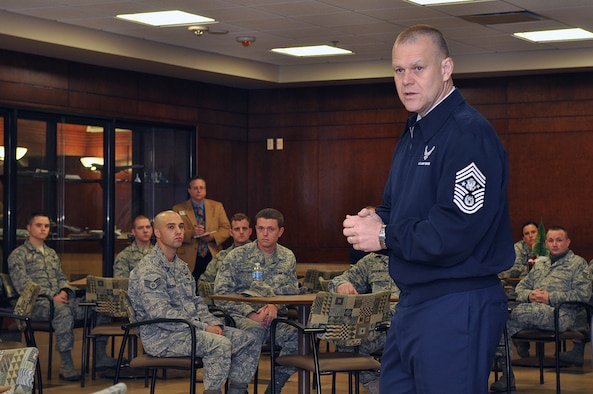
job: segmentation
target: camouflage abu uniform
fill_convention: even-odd
[[[74,319],[84,319],[84,309],[78,306],[84,299],[80,297],[75,297],[75,288],[71,286],[62,270],[59,258],[55,251],[44,243],[41,251],[31,244],[27,239],[24,244],[14,249],[8,258],[9,275],[17,292],[21,293],[28,282],[32,281],[41,286],[40,296],[37,301],[32,312],[32,318],[41,319],[48,319],[50,315],[50,299],[64,290],[68,292],[69,304],[54,302],[54,317],[51,323],[56,333],[56,348],[59,352],[70,351],[74,343]],[[109,320],[105,315],[97,315],[98,324],[104,323]]]
[[[388,263],[389,257],[381,254],[371,253],[361,259],[349,269],[342,274],[332,279],[328,284],[328,290],[331,292],[337,292],[337,288],[342,284],[347,282],[351,283],[359,294],[373,293],[390,290],[392,297],[399,297],[400,291],[389,274],[388,267]],[[359,347],[359,352],[366,354],[370,354],[378,350],[383,349],[386,339],[386,332],[373,332],[368,338],[363,341]],[[374,371],[364,371],[360,373],[360,381],[364,384],[379,378],[379,373]],[[392,310],[390,320],[395,310],[395,303],[391,303]],[[339,351],[347,351],[353,348],[340,347]]]
[[[216,277],[214,290],[216,294],[238,294],[250,289],[252,281],[252,273],[255,263],[259,262],[264,271],[263,279],[264,283],[273,289],[288,288],[298,288],[298,282],[296,274],[296,259],[292,251],[278,243],[273,255],[267,257],[257,248],[257,240],[229,251],[220,268]],[[235,320],[237,327],[252,333],[258,337],[260,346],[265,340],[269,340],[269,328],[265,329],[258,323],[246,317],[252,312],[256,312],[262,306],[261,304],[229,301],[217,301],[217,305],[225,309]],[[279,325],[276,345],[281,347],[280,355],[291,354],[298,354],[298,333],[295,328],[285,325]],[[280,366],[276,368],[279,374],[290,376],[297,370],[292,367]],[[280,314],[287,313],[287,308],[283,305],[277,305]]]
[[[208,264],[204,272],[199,276],[198,282],[214,282],[217,274],[224,259],[229,252],[236,247],[232,244],[231,246],[217,253]]]
[[[509,337],[521,330],[527,328],[536,328],[548,330],[554,330],[554,306],[563,301],[577,301],[588,302],[591,297],[592,291],[591,275],[586,261],[581,257],[569,250],[566,254],[553,263],[548,255],[543,261],[537,262],[525,278],[516,285],[517,301],[521,302],[513,309],[507,322],[507,326]],[[563,308],[560,317],[560,330],[563,331],[575,325],[576,311],[568,308]],[[528,298],[531,291],[540,288],[546,290],[549,294],[549,304],[528,302]]]
[[[142,260],[130,274],[129,289],[129,296],[139,321],[164,317],[188,319],[195,324],[197,339],[196,351],[198,356],[202,357],[204,366],[204,390],[219,390],[228,378],[234,383],[247,385],[253,376],[259,361],[261,346],[252,335],[231,327],[224,327],[224,336],[211,333],[205,331],[207,326],[222,325],[220,319],[212,315],[206,306],[196,294],[196,283],[186,263],[176,256],[173,262],[169,262],[160,247],[156,245]],[[147,353],[156,356],[189,356],[191,339],[186,326],[174,323],[167,323],[139,327],[143,345]]]
[[[142,248],[137,245],[135,240],[118,254],[115,260],[113,268],[113,277],[129,277],[130,273],[142,259],[146,255],[150,252],[153,247],[152,245],[147,248]]]
[[[528,271],[528,261],[531,257],[533,253],[525,241],[521,240],[514,244],[514,248],[516,257],[514,264],[511,268],[498,274],[499,279],[514,278],[518,278],[527,275]]]

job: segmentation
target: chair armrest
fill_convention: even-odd
[[[587,311],[588,316],[590,316],[593,310],[593,305],[586,302],[578,301],[564,301],[557,304],[554,309],[554,315],[555,323],[560,321],[559,320],[559,315],[562,308],[566,306],[572,306],[586,309]]]
[[[152,319],[131,323],[123,324],[122,327],[125,330],[142,326],[151,324],[166,323],[182,323],[187,325],[190,327],[195,327],[190,321],[186,319],[176,318],[155,318],[157,319]]]
[[[53,297],[43,294],[39,294],[38,298],[44,298],[48,300],[49,302],[50,308],[50,312],[49,316],[48,321],[52,321],[54,317],[54,311],[55,307],[54,306]]]
[[[286,324],[292,326],[296,328],[301,332],[305,332],[306,326],[297,321],[289,319],[283,318],[275,318],[277,319],[273,319],[270,325],[270,329],[271,331],[275,331],[277,325],[280,324]]]
[[[564,301],[557,304],[554,308],[554,331],[557,339],[560,332],[560,312],[563,307],[568,306],[573,306],[586,309],[587,313],[587,321],[591,321],[591,316],[593,312],[593,305],[586,302],[578,301]]]
[[[17,319],[23,321],[30,321],[30,318],[26,316],[14,314],[12,310],[4,308],[0,308],[0,317],[3,317]]]
[[[0,307],[0,318],[10,318],[22,321],[25,323],[25,328],[23,332],[27,346],[32,347],[37,347],[31,325],[31,318],[26,316],[14,314],[12,310],[5,309]]]
[[[214,316],[224,318],[225,324],[225,326],[232,327],[236,327],[236,323],[232,316],[223,309],[219,307],[212,305],[208,305],[209,310]]]

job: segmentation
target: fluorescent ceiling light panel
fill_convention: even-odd
[[[569,41],[593,39],[593,33],[589,31],[579,28],[571,28],[567,29],[547,30],[538,31],[513,33],[514,36],[534,42],[548,42]]]
[[[459,3],[466,3],[475,2],[492,1],[490,0],[404,0],[406,1],[413,4],[425,6],[440,5],[452,4]]]
[[[208,17],[192,14],[177,10],[171,10],[169,11],[165,11],[129,14],[124,14],[116,15],[117,18],[139,23],[155,26],[174,26],[199,23],[216,23],[216,20]]]
[[[344,49],[333,46],[325,45],[318,45],[314,46],[291,47],[281,48],[274,48],[270,50],[273,52],[292,56],[301,57],[329,56],[338,55],[352,54],[353,52],[349,50]]]

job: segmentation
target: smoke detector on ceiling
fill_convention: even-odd
[[[256,39],[256,37],[252,36],[238,36],[237,38],[236,36],[236,41],[240,42],[244,47],[247,47],[251,45]]]

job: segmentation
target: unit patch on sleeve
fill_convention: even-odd
[[[456,173],[453,201],[456,206],[464,213],[469,214],[473,214],[483,207],[484,203],[486,182],[486,178],[473,162]]]

